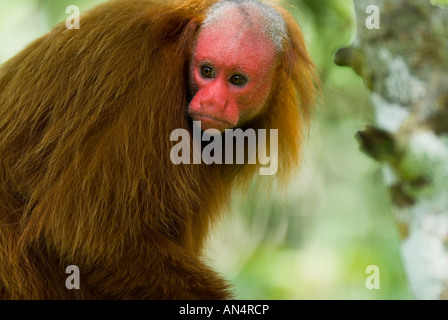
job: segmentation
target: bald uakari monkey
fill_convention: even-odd
[[[303,140],[313,107],[317,81],[301,30],[292,16],[277,4],[253,0],[192,0],[184,1],[118,0],[104,3],[81,16],[81,29],[68,30],[63,22],[5,63],[0,70],[0,299],[224,299],[232,297],[229,284],[202,261],[202,250],[209,230],[227,206],[233,189],[246,187],[260,164],[206,165],[175,165],[170,161],[171,131],[180,128],[191,130],[193,121],[201,121],[201,129],[278,129],[279,179],[284,181],[297,166]],[[80,271],[80,289],[67,290],[65,269],[70,265],[77,265]]]

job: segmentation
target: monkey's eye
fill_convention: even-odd
[[[208,66],[204,66],[202,67],[201,68],[201,75],[205,78],[213,78],[215,75],[213,68],[212,68]]]
[[[233,85],[238,86],[243,86],[247,83],[247,79],[243,76],[239,75],[235,75],[231,77],[230,81]]]

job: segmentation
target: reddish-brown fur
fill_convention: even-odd
[[[256,171],[257,165],[234,166],[224,165],[173,165],[170,160],[170,134],[175,128],[190,128],[186,117],[188,65],[196,31],[189,22],[193,19],[200,23],[213,0],[192,0],[167,3],[147,0],[120,0],[103,4],[81,16],[80,30],[67,30],[64,24],[60,24],[3,65],[0,71],[0,299],[219,299],[232,297],[228,285],[201,261],[201,250],[209,229],[227,203],[233,189],[246,183]],[[312,108],[315,89],[313,65],[306,51],[301,31],[292,17],[285,10],[278,8],[287,22],[289,40],[280,59],[269,107],[246,127],[252,128],[279,129],[279,177],[287,177],[297,164],[304,131]],[[65,268],[70,264],[78,265],[81,275],[81,290],[67,290]]]

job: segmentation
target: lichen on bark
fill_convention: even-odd
[[[357,37],[351,47],[341,49],[336,55],[335,61],[338,65],[350,67],[363,78],[366,85],[372,92],[372,102],[376,116],[375,123],[357,135],[362,150],[383,165],[384,179],[392,200],[393,214],[401,241],[403,263],[414,295],[418,299],[448,299],[448,8],[433,5],[429,0],[354,0],[357,19]],[[365,9],[371,5],[377,5],[380,11],[380,29],[367,29],[365,22],[368,17]]]

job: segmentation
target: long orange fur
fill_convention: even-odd
[[[221,165],[173,165],[169,157],[172,146],[169,135],[176,128],[190,129],[186,115],[188,79],[188,63],[197,30],[190,27],[192,18],[200,23],[213,0],[197,0],[162,2],[146,0],[119,0],[103,4],[82,15],[80,30],[67,30],[63,22],[4,64],[0,70],[0,299],[223,299],[232,297],[228,284],[201,261],[201,251],[209,229],[229,202],[232,190],[247,183],[256,171],[256,165],[235,166]],[[286,177],[297,166],[304,134],[314,102],[315,72],[300,29],[287,10],[277,7],[287,23],[289,38],[281,56],[268,108],[246,127],[279,130],[279,179]],[[72,264],[77,265],[81,273],[81,290],[67,290],[65,268]]]

